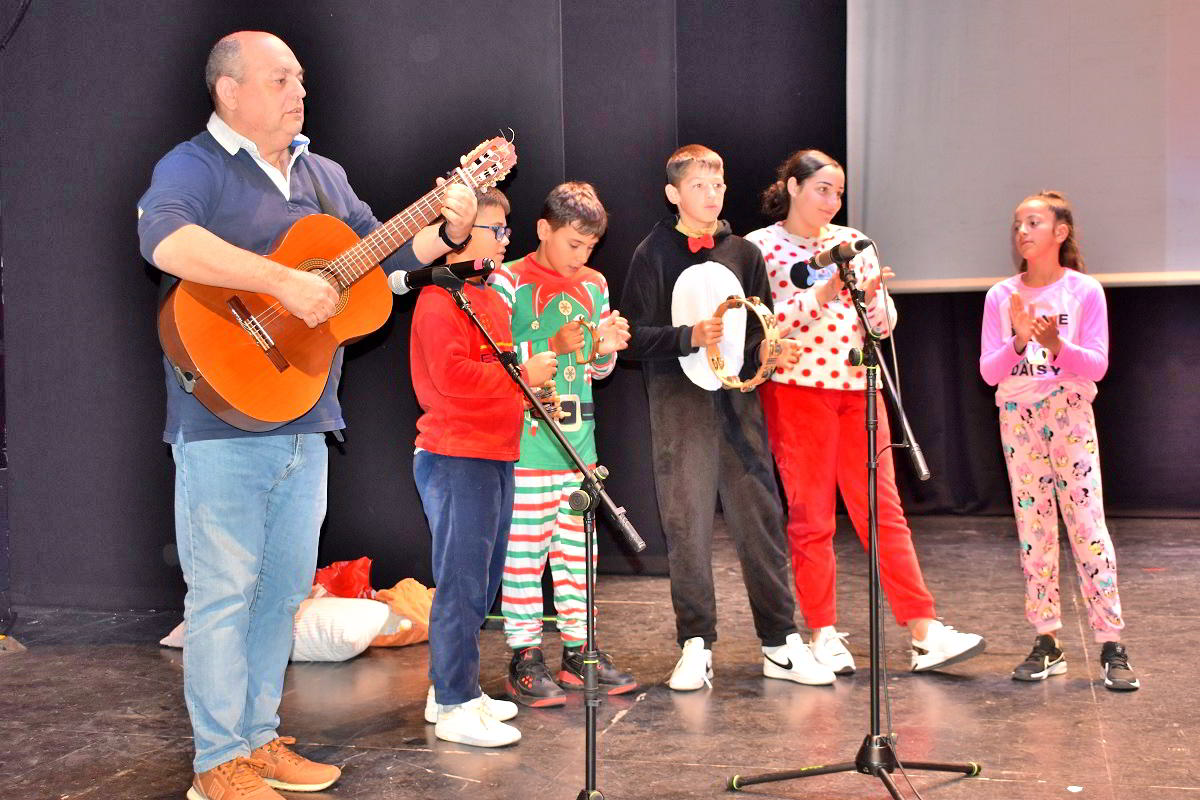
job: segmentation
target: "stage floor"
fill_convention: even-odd
[[[909,771],[912,782],[925,798],[1164,800],[1200,798],[1198,733],[1200,538],[1195,520],[1114,520],[1129,651],[1144,688],[1124,695],[1105,690],[1069,562],[1063,562],[1067,674],[1036,685],[1013,682],[1009,672],[1027,653],[1034,639],[1022,616],[1023,594],[1012,521],[1004,518],[917,518],[913,522],[927,580],[949,625],[986,635],[987,653],[938,674],[908,674],[907,636],[891,622],[886,626],[892,717],[901,759],[981,762],[984,770],[976,779]],[[861,671],[828,687],[809,687],[764,678],[732,544],[720,538],[715,564],[721,620],[713,688],[683,695],[664,686],[678,654],[666,578],[602,577],[598,593],[600,644],[644,683],[641,691],[605,702],[599,712],[598,786],[608,798],[714,798],[739,796],[724,789],[728,777],[851,760],[868,728],[866,562],[851,533],[838,536],[840,619]],[[190,779],[190,732],[182,698],[180,652],[158,648],[156,642],[179,621],[179,612],[102,613],[26,607],[14,634],[29,652],[0,657],[0,798],[11,800],[88,797],[103,800],[182,799]],[[297,737],[303,753],[345,766],[343,778],[332,790],[307,797],[402,798],[575,798],[584,783],[583,710],[577,694],[562,709],[522,710],[516,721],[525,738],[506,750],[482,750],[438,741],[421,717],[426,690],[427,646],[373,651],[347,663],[293,665],[288,672],[281,733]],[[874,777],[848,774],[748,787],[742,797],[873,798],[888,796]],[[500,630],[483,631],[484,689],[500,695],[507,654]],[[556,666],[560,648],[551,634],[546,659]],[[905,796],[916,796],[896,773]]]

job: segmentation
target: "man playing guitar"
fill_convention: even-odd
[[[186,584],[184,672],[185,696],[195,738],[194,780],[187,796],[192,800],[282,800],[276,790],[319,791],[339,778],[339,768],[310,761],[287,749],[292,739],[279,736],[277,714],[291,642],[294,611],[308,594],[315,567],[319,531],[326,509],[327,454],[324,433],[344,428],[337,393],[342,361],[339,347],[320,397],[308,413],[269,431],[244,430],[219,418],[187,391],[179,370],[166,359],[167,421],[163,439],[170,444],[176,467],[176,537]],[[290,268],[261,255],[300,218],[320,212],[339,218],[361,238],[382,225],[348,185],[343,168],[310,150],[303,134],[305,90],[301,65],[285,43],[269,33],[244,31],[227,35],[214,46],[205,69],[214,109],[205,131],[172,149],[155,167],[151,185],[139,202],[140,252],[173,284],[177,280],[272,296],[280,309],[314,329],[338,313],[341,294],[322,273]],[[387,271],[427,264],[467,243],[476,214],[476,196],[469,186],[454,183],[440,192],[442,225],[422,227],[382,264]]]

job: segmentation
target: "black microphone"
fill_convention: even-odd
[[[495,270],[495,264],[491,258],[482,258],[472,261],[465,261],[448,264],[430,266],[408,271],[398,270],[388,275],[388,284],[391,291],[398,295],[403,295],[415,289],[419,289],[435,283],[433,274],[435,270],[446,270],[461,280],[467,280],[476,277],[485,278]]]
[[[848,242],[844,242],[818,254],[807,260],[797,262],[791,266],[790,277],[794,285],[804,288],[810,287],[809,274],[810,270],[814,271],[834,265],[840,265],[849,262],[860,252],[874,245],[872,240],[864,238]]]

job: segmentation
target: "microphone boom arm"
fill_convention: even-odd
[[[881,335],[871,326],[867,315],[865,293],[857,284],[857,278],[849,261],[839,261],[837,265],[839,277],[848,290],[864,333],[864,349],[858,356],[858,364],[854,364],[854,350],[851,351],[851,363],[856,366],[866,364],[868,368],[877,367],[883,379],[883,387],[895,411],[902,437],[897,446],[907,450],[919,480],[924,481],[930,480],[931,474],[922,450],[916,440],[900,399],[898,390],[880,352]]]

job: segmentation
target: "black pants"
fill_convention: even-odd
[[[716,640],[716,607],[712,566],[712,533],[718,496],[740,561],[757,635],[765,646],[781,645],[788,634],[796,632],[794,599],[788,584],[788,555],[782,510],[767,442],[765,420],[757,394],[725,390],[710,392],[695,386],[681,373],[647,376],[657,498],[668,547],[668,563],[679,644],[692,637],[702,637],[708,647]]]

